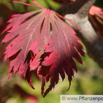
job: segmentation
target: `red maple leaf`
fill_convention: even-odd
[[[40,8],[40,10],[34,11],[28,13],[22,14],[13,15],[11,19],[9,20],[9,24],[4,31],[8,31],[9,32],[5,37],[2,42],[7,42],[11,40],[12,40],[6,48],[5,57],[6,61],[9,57],[10,63],[10,67],[9,78],[13,72],[14,73],[18,71],[19,75],[21,76],[23,75],[25,79],[29,82],[30,86],[33,88],[31,81],[31,75],[32,71],[38,68],[38,76],[42,78],[42,85],[41,90],[42,88],[42,94],[45,96],[51,89],[55,87],[55,84],[57,84],[59,80],[59,73],[61,77],[64,81],[65,76],[65,72],[67,74],[70,85],[71,83],[72,77],[74,73],[73,68],[76,72],[77,70],[76,65],[73,59],[74,57],[78,62],[82,63],[81,56],[77,53],[79,52],[83,57],[84,55],[83,48],[81,44],[78,42],[78,38],[75,34],[74,30],[70,27],[63,21],[59,18],[63,16],[60,16],[55,12],[51,10],[46,9],[40,6],[37,2],[33,1],[36,6],[36,7]],[[50,85],[48,89],[44,92],[45,81],[46,82],[50,81]],[[32,5],[24,3],[23,4],[32,6]],[[19,2],[17,3],[21,3],[23,2]]]

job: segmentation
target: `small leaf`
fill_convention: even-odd
[[[103,40],[103,8],[95,7],[97,6],[93,6],[90,8],[89,15],[89,16],[93,24],[96,28],[98,34],[100,34],[100,36]]]

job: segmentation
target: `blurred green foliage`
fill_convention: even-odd
[[[103,94],[103,70],[91,59],[86,55],[85,59],[84,57],[82,58],[83,62],[83,65],[77,63],[78,71],[78,73],[74,72],[74,77],[72,82],[71,87],[69,91],[65,91],[68,89],[69,84],[67,78],[63,81],[60,79],[59,83],[56,86],[45,98],[42,98],[41,93],[41,80],[36,77],[35,75],[33,76],[32,77],[33,84],[35,88],[35,90],[32,89],[29,85],[24,79],[19,77],[18,74],[13,75],[8,81],[7,77],[9,70],[9,65],[7,60],[7,62],[3,62],[3,60],[0,61],[0,103],[52,103],[59,103],[60,101],[60,95],[71,95],[84,94],[91,95],[95,94],[98,95]],[[6,0],[1,0],[0,3],[4,4],[14,12],[16,13],[25,12],[33,10],[37,9],[36,8],[30,7],[25,7],[24,5],[15,3],[11,4],[11,3],[6,1]],[[43,6],[47,8],[50,8],[50,6],[55,10],[59,8],[61,5],[56,3],[51,0],[48,1],[48,3],[44,0],[35,0]],[[17,85],[21,88],[21,90],[28,94],[36,97],[36,102],[32,102],[28,101],[28,97],[24,98],[22,96],[24,95],[19,95],[21,94],[16,91],[15,93],[15,89],[14,86]],[[101,0],[97,0],[99,1],[94,4],[100,6],[102,6],[103,8],[103,1]],[[2,57],[2,53],[4,53],[0,51],[0,58]],[[1,46],[0,50],[4,49],[4,46]],[[26,2],[26,0],[22,0],[20,1]],[[84,49],[86,52],[85,48],[84,46]],[[49,6],[48,4],[49,2]],[[0,45],[2,45],[1,43]],[[8,0],[9,1],[11,0]]]

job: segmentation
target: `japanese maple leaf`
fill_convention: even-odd
[[[37,7],[41,10],[32,11],[28,13],[22,14],[13,15],[11,19],[9,20],[9,24],[3,32],[7,31],[9,32],[5,37],[2,42],[6,42],[11,41],[7,47],[6,46],[5,58],[3,59],[7,60],[9,57],[10,63],[10,70],[8,78],[9,77],[10,77],[12,73],[18,72],[21,77],[23,75],[25,79],[29,82],[30,85],[33,89],[33,86],[31,82],[31,75],[33,70],[38,69],[37,72],[38,76],[42,78],[42,88],[41,86],[43,96],[47,96],[46,95],[51,89],[55,87],[55,84],[57,84],[59,80],[59,74],[64,81],[65,75],[66,72],[69,81],[71,85],[71,83],[72,77],[74,73],[74,70],[77,71],[76,65],[73,59],[74,57],[78,62],[82,63],[82,61],[80,55],[84,56],[83,48],[81,44],[78,41],[78,37],[74,34],[76,34],[72,28],[68,26],[65,22],[60,19],[59,17],[60,17],[64,18],[52,10],[49,10],[40,6],[37,2],[33,1],[36,7]],[[49,81],[49,79],[51,84],[50,85],[46,91],[44,93],[44,89],[45,83]],[[33,6],[34,5],[23,3],[18,1],[18,3],[21,3],[29,6]]]

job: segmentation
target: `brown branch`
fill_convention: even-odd
[[[94,4],[95,0],[83,0],[84,1],[85,1],[83,5],[82,5],[80,9],[78,9],[77,15],[81,17],[78,18],[83,18],[87,16],[88,16],[88,14],[90,7]],[[81,2],[82,2],[82,0],[78,0],[76,1]]]
[[[90,8],[93,4],[96,1],[94,0],[77,0],[77,2],[73,5],[70,7],[72,8],[76,7],[76,4],[78,9],[72,10],[73,12],[69,13],[71,12],[69,10],[68,13],[65,17],[70,20],[72,20],[72,22],[76,24],[81,30],[81,32],[74,26],[70,23],[67,20],[67,22],[76,32],[78,37],[81,39],[85,46],[87,50],[88,55],[95,61],[99,64],[99,66],[103,68],[103,43],[101,39],[97,34],[91,24],[88,19],[88,12]],[[77,12],[74,12],[75,10]],[[77,4],[80,3],[79,5]]]

